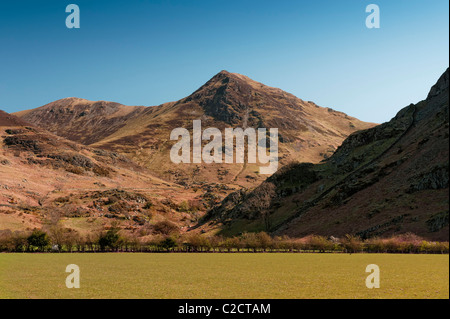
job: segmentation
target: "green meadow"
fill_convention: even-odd
[[[449,298],[449,255],[385,254],[358,254],[232,253],[203,253],[198,254],[154,253],[56,253],[50,254],[0,253],[0,298],[208,298],[295,298]],[[380,269],[380,288],[368,289],[365,282],[368,275],[365,271],[368,264],[377,264]],[[68,264],[77,264],[80,269],[80,288],[67,288],[65,282],[68,275],[65,271]]]

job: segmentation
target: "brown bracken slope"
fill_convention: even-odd
[[[131,236],[142,237],[160,232],[185,230],[196,222],[206,209],[200,204],[194,206],[199,200],[199,195],[180,186],[160,179],[154,176],[146,169],[141,167],[128,158],[117,153],[85,146],[58,136],[36,127],[13,115],[0,111],[0,231],[29,231],[35,228],[49,228],[58,225],[62,226],[67,236],[74,233],[89,234],[95,237],[99,232],[112,226],[118,227]],[[185,206],[178,207],[184,201],[191,203],[189,213]]]
[[[374,126],[374,124],[362,122],[343,113],[302,100],[279,89],[266,86],[239,74],[221,71],[191,95],[178,101],[152,107],[126,106],[117,103],[100,101],[95,102],[74,98],[69,98],[56,101],[36,109],[15,113],[21,118],[62,137],[87,145],[124,154],[139,164],[148,168],[159,177],[182,185],[188,188],[215,187],[222,185],[226,188],[253,187],[268,176],[259,174],[259,164],[187,164],[175,165],[170,161],[169,152],[176,141],[170,141],[170,133],[174,128],[183,127],[192,131],[192,120],[202,119],[202,128],[217,127],[223,132],[224,127],[279,128],[279,149],[280,167],[294,160],[317,163],[330,156],[348,135],[356,131]]]
[[[357,235],[363,238],[392,235],[411,232],[428,239],[449,241],[449,70],[447,69],[434,86],[425,100],[405,107],[390,121],[376,127],[351,134],[327,161],[316,165],[304,163],[291,164],[284,167],[251,192],[240,191],[231,194],[217,207],[208,213],[203,222],[210,227],[212,222],[225,234],[235,234],[245,231],[256,231],[265,230],[277,235],[302,236],[316,234],[328,236]]]

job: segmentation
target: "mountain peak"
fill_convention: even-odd
[[[222,70],[216,75],[224,75],[228,76],[232,74],[232,73],[226,70]]]
[[[310,131],[312,135],[321,132],[326,132],[331,134],[335,137],[340,135],[339,142],[343,142],[341,138],[346,136],[358,128],[367,128],[373,125],[363,123],[342,113],[332,112],[328,109],[319,107],[313,103],[306,102],[295,96],[278,88],[271,87],[240,74],[222,70],[192,94],[180,101],[179,106],[187,108],[190,112],[199,107],[200,111],[214,120],[222,122],[234,127],[255,128],[269,127],[276,128],[283,128],[282,136],[279,141],[288,142],[298,141],[298,133],[304,131]],[[328,126],[325,131],[323,125]]]
[[[221,79],[221,80],[226,79],[232,79],[238,81],[244,81],[250,83],[255,83],[262,84],[260,83],[255,81],[244,75],[237,73],[233,73],[226,70],[222,70],[214,76],[212,77],[210,81],[212,80],[216,80]]]

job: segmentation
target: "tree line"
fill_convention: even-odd
[[[119,229],[113,228],[97,234],[80,235],[76,232],[48,232],[41,229],[36,229],[31,232],[24,232],[0,231],[0,251],[5,252],[169,252],[202,253],[263,252],[310,252],[323,253],[327,252],[358,253],[426,253],[449,254],[449,243],[428,241],[412,234],[408,234],[387,238],[372,238],[363,240],[357,236],[347,235],[341,238],[319,236],[315,235],[302,238],[291,238],[287,236],[271,236],[265,232],[253,233],[246,233],[232,237],[213,236],[205,234],[158,235],[141,237],[121,233]]]

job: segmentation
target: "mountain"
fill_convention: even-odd
[[[193,120],[202,119],[202,128],[215,127],[222,131],[227,127],[278,128],[279,136],[279,152],[280,166],[285,165],[293,160],[305,161],[317,163],[330,156],[348,135],[356,131],[375,126],[329,108],[320,107],[312,102],[304,101],[284,91],[261,84],[243,75],[221,71],[191,95],[178,101],[151,107],[135,106],[125,106],[117,103],[101,101],[95,102],[74,98],[69,98],[56,101],[35,109],[14,113],[19,117],[39,127],[44,128],[57,135],[90,146],[116,152],[127,156],[140,165],[146,167],[159,177],[182,185],[188,188],[206,188],[216,187],[229,188],[252,187],[257,183],[262,181],[268,176],[259,174],[259,163],[227,164],[190,164],[176,165],[170,161],[169,153],[171,148],[176,142],[170,140],[170,132],[177,127],[185,127],[192,133]]]
[[[386,236],[411,232],[428,239],[447,241],[449,236],[449,70],[447,69],[430,91],[426,99],[416,104],[412,104],[402,109],[391,121],[375,127],[353,133],[347,138],[331,157],[319,164],[305,163],[292,163],[285,166],[252,191],[241,190],[230,194],[220,205],[210,211],[203,220],[204,225],[213,226],[224,234],[235,234],[245,231],[268,231],[275,235],[286,235],[298,237],[314,234],[329,236],[342,236],[346,234],[354,234],[363,238]]]
[[[122,127],[128,118],[131,118],[142,111],[145,107],[127,106],[115,102],[97,101],[95,102],[83,99],[71,97],[62,99],[45,105],[35,110],[27,110],[13,114],[37,126],[45,129],[59,136],[87,145],[91,144],[108,136]]]
[[[198,212],[183,210],[179,208],[180,203],[195,201],[198,194],[184,190],[181,186],[161,180],[123,155],[116,153],[86,146],[55,135],[33,125],[13,115],[0,111],[0,231],[21,231],[48,226],[60,220],[66,230],[93,235],[114,225],[118,226],[131,235],[145,236],[154,230],[160,224],[179,230],[191,226],[205,209],[198,204]]]

